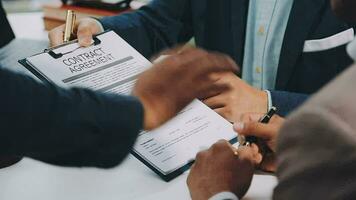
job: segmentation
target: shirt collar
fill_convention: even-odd
[[[354,40],[350,43],[348,44],[347,48],[347,52],[350,57],[355,61],[356,61],[356,39]]]

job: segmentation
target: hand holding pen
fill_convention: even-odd
[[[277,115],[271,114],[276,112],[271,110],[268,115],[254,114],[247,114],[243,115],[241,122],[234,123],[234,129],[239,135],[239,142],[243,145],[257,145],[260,150],[261,158],[258,163],[261,163],[259,167],[264,171],[273,172],[275,169],[274,157],[275,157],[274,153],[276,148],[276,143],[279,131],[285,120]],[[270,123],[266,124],[266,120]]]
[[[239,146],[249,146],[253,143],[257,143],[257,137],[251,135],[246,137],[242,135],[239,135],[238,139],[239,143]],[[274,107],[272,107],[263,117],[262,116],[258,122],[261,123],[267,124],[276,112],[278,110]]]

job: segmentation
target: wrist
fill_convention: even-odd
[[[155,110],[153,105],[145,98],[141,96],[137,96],[142,104],[143,105],[144,115],[144,120],[143,118],[144,125],[143,123],[144,130],[151,130],[155,128],[159,122],[158,123],[157,115],[155,115]]]
[[[268,99],[268,95],[266,91],[263,91],[259,90],[256,98],[257,99],[255,111],[257,113],[264,113],[268,112],[268,106],[269,102]]]

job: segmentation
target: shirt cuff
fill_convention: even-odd
[[[273,106],[271,94],[269,90],[263,90],[267,93],[268,99],[268,103],[267,104],[268,106],[267,113],[270,109],[271,111],[272,106]]]
[[[228,192],[224,191],[226,192],[221,192],[217,194],[210,198],[208,199],[211,200],[239,200],[237,196],[233,193],[232,192]]]

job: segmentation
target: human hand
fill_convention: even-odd
[[[259,113],[264,113],[267,111],[268,97],[266,92],[256,89],[246,83],[238,77],[233,73],[229,72],[229,73],[220,74],[219,79],[215,84],[223,84],[228,85],[228,89],[221,93],[213,94],[210,92],[205,93],[201,98],[206,105],[213,109],[223,117],[231,122],[238,121],[242,114],[254,112]]]
[[[133,94],[141,100],[145,111],[144,122],[144,129],[149,130],[155,128],[162,124],[174,116],[194,99],[198,97],[203,93],[213,90],[219,92],[227,88],[225,84],[215,84],[217,75],[221,73],[231,72],[232,73],[238,70],[237,66],[231,58],[222,54],[210,53],[200,49],[190,48],[186,48],[154,64],[154,66],[142,74],[138,79],[134,87]]]
[[[276,168],[276,159],[275,155],[276,149],[276,142],[279,132],[279,131],[285,120],[285,119],[280,117],[276,115],[273,116],[268,124],[258,123],[259,119],[264,115],[262,114],[254,114],[249,113],[242,115],[240,122],[234,123],[234,130],[239,134],[245,136],[254,136],[259,139],[257,144],[259,148],[262,158],[259,164],[259,168],[264,171],[271,172],[275,172]]]
[[[222,140],[215,144],[208,150],[203,151],[197,154],[195,162],[192,167],[187,180],[187,184],[190,191],[190,194],[193,200],[207,200],[216,194],[221,192],[228,191],[233,193],[240,198],[244,196],[250,185],[252,180],[254,169],[253,161],[254,153],[251,147],[243,147],[236,150],[229,142]]]
[[[78,20],[75,25],[74,30],[75,36],[77,37],[78,41],[79,44],[84,47],[90,46],[92,42],[92,36],[100,33],[104,31],[103,27],[101,26],[100,22],[92,18],[83,18],[85,19]],[[61,44],[63,44],[63,39],[64,35],[65,25],[60,25],[62,26],[57,27],[50,31],[48,36],[50,41],[50,46],[57,46]]]

